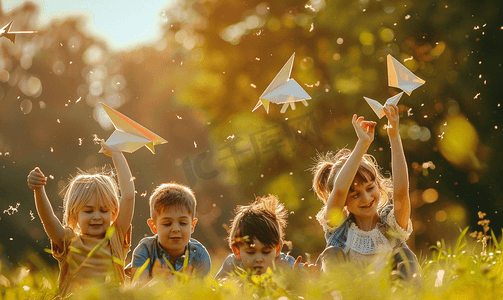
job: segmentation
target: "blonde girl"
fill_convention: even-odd
[[[64,206],[63,225],[56,216],[45,191],[47,179],[37,166],[28,176],[28,186],[33,190],[37,211],[45,230],[51,241],[53,256],[58,260],[60,269],[59,280],[59,287],[62,295],[93,282],[122,284],[126,280],[123,268],[126,255],[130,247],[131,225],[134,207],[134,185],[129,167],[123,154],[115,148],[102,142],[102,152],[112,157],[117,173],[121,194],[119,199],[118,187],[114,179],[107,175],[101,174],[81,174],[72,179],[68,187],[63,202]],[[114,226],[113,234],[105,236],[110,226]],[[87,253],[99,248],[90,258]]]
[[[352,122],[358,137],[354,150],[342,149],[335,155],[330,153],[320,158],[313,170],[313,188],[324,205],[316,217],[324,229],[327,247],[317,260],[322,266],[322,270],[327,271],[331,265],[344,260],[363,266],[372,263],[379,266],[386,262],[386,257],[392,252],[394,266],[401,276],[411,280],[419,275],[419,269],[415,255],[405,244],[411,232],[409,188],[407,166],[399,132],[399,111],[395,105],[386,105],[385,112],[388,119],[387,130],[391,146],[393,180],[384,178],[374,157],[365,153],[374,139],[374,130],[376,123],[372,121],[365,121],[363,117],[353,116]]]

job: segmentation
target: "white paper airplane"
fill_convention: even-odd
[[[281,114],[285,112],[289,106],[293,109],[295,109],[295,102],[301,101],[305,106],[309,106],[306,100],[312,99],[309,95],[295,80],[290,78],[291,70],[292,70],[295,53],[294,53],[266,89],[260,97],[260,99],[255,107],[252,111],[254,111],[258,108],[263,105],[267,113],[269,112],[269,106],[270,102],[278,104],[284,104],[281,110]]]
[[[37,33],[37,31],[10,31],[10,27],[11,27],[13,20],[6,25],[0,29],[0,37],[4,37],[8,38],[13,44],[15,41],[15,35],[18,34],[30,34]]]
[[[102,103],[101,104],[102,106],[112,122],[116,130],[111,135],[106,142],[106,144],[114,146],[121,151],[131,153],[143,146],[147,147],[152,153],[155,153],[154,146],[155,145],[166,143],[168,142],[162,138],[124,115]]]
[[[385,116],[384,107],[387,104],[395,104],[396,106],[403,94],[403,92],[400,93],[387,99],[384,105],[381,105],[378,101],[365,97],[364,98],[372,109],[380,119],[384,116]]]
[[[388,53],[387,58],[388,80],[389,86],[399,88],[403,90],[406,94],[410,96],[411,92],[425,83],[425,81],[414,74],[406,67]]]

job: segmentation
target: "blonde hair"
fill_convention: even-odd
[[[92,197],[96,197],[101,204],[111,210],[113,215],[117,215],[119,208],[118,186],[115,180],[110,175],[102,174],[92,174],[82,173],[71,179],[66,191],[63,202],[64,206],[63,224],[71,228],[76,232],[80,232],[77,223],[79,210],[81,210]]]
[[[238,206],[235,211],[236,214],[232,222],[228,240],[230,247],[242,245],[244,243],[251,244],[254,238],[258,239],[261,243],[268,247],[276,247],[283,243],[287,222],[288,212],[282,203],[280,203],[277,197],[273,195],[267,195],[269,196],[257,197],[255,201],[245,206]]]
[[[352,152],[350,149],[344,148],[335,153],[329,151],[325,154],[318,154],[315,165],[311,170],[313,177],[312,187],[320,201],[325,205],[318,213],[316,217],[320,224],[325,224],[326,204],[333,187],[335,177],[347,160]],[[360,180],[364,182],[372,181],[376,182],[380,192],[380,197],[377,209],[381,209],[387,205],[389,201],[389,195],[392,190],[392,185],[391,178],[386,178],[382,175],[381,170],[374,156],[368,154],[364,154],[360,163],[356,174],[354,180]],[[349,213],[345,205],[343,211],[348,217]]]
[[[183,207],[187,209],[194,219],[197,204],[195,196],[192,190],[188,187],[184,185],[173,182],[160,184],[154,191],[149,200],[150,210],[151,219],[155,220],[158,214],[162,212],[166,209],[171,206]]]

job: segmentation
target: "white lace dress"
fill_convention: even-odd
[[[378,228],[379,225],[388,227],[388,233],[399,240],[406,241],[412,232],[412,224],[410,218],[408,223],[407,230],[403,229],[397,222],[394,213],[394,208],[385,212],[381,217],[381,222],[373,229],[369,231],[362,231],[355,223],[351,221],[347,232],[347,238],[344,244],[341,248],[348,256],[351,261],[358,264],[366,265],[371,263],[379,267],[386,262],[386,258],[388,253],[393,250],[392,244]],[[323,226],[326,236],[330,236],[330,234],[335,232],[340,227],[330,227],[326,222]]]

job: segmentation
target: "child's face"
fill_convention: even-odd
[[[105,236],[106,231],[111,224],[116,214],[111,210],[98,201],[97,197],[93,196],[88,201],[83,208],[78,211],[77,218],[77,223],[83,235],[87,235],[101,238]]]
[[[185,248],[189,241],[197,222],[197,218],[192,218],[192,216],[186,207],[169,207],[157,215],[155,221],[149,218],[148,223],[153,234],[158,234],[159,242],[164,250],[170,255],[170,258],[178,257],[184,254]]]
[[[244,268],[252,271],[258,274],[265,273],[268,267],[272,269],[274,268],[273,262],[277,256],[279,256],[281,248],[280,244],[276,248],[272,247],[267,247],[261,243],[258,239],[254,238],[251,244],[243,243],[239,244],[239,247],[232,246],[233,251],[237,258],[241,259],[243,263]]]
[[[346,205],[349,212],[358,217],[374,217],[377,213],[377,209],[380,197],[380,191],[376,182],[372,181],[365,182],[361,180],[354,180],[350,191],[347,196]]]

